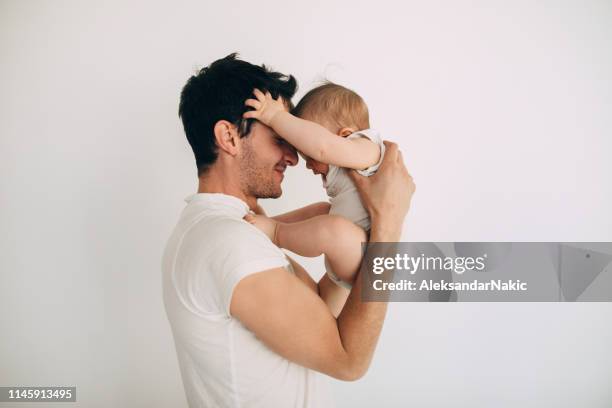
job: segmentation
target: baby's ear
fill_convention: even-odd
[[[342,128],[338,131],[338,135],[342,137],[346,137],[355,132],[355,130],[350,128],[348,128],[344,127],[346,128]]]

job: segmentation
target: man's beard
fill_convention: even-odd
[[[277,198],[281,196],[282,192],[281,187],[273,180],[274,170],[261,164],[256,153],[248,141],[243,142],[243,153],[240,159],[240,179],[242,191],[246,194],[258,198]]]

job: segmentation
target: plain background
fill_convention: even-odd
[[[196,190],[195,166],[177,115],[179,90],[195,69],[237,50],[247,61],[266,64],[299,78],[300,96],[324,77],[355,88],[370,105],[372,124],[388,138],[399,143],[418,188],[404,231],[405,241],[612,241],[612,4],[608,1],[447,1],[397,2],[356,0],[327,2],[164,2],[0,1],[0,385],[77,385],[78,403],[65,406],[100,407],[180,407],[186,405],[171,335],[161,301],[160,254],[187,196]],[[392,304],[370,373],[356,384],[333,381],[338,407],[595,407],[612,407],[612,305],[608,303],[467,304]],[[262,204],[272,214],[325,198],[319,181],[300,165],[286,173],[283,198]],[[320,259],[306,262],[315,276],[322,274]]]

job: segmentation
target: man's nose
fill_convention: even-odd
[[[299,160],[298,156],[297,151],[293,146],[288,144],[289,143],[285,143],[283,146],[284,157],[286,162],[288,166],[296,166]]]

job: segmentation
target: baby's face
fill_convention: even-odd
[[[319,162],[303,154],[301,154],[301,155],[304,159],[306,163],[306,167],[311,170],[313,174],[318,175],[320,174],[324,176],[328,173],[329,169],[329,165],[328,164]]]
[[[306,167],[312,171],[314,175],[319,175],[326,176],[329,170],[329,165],[315,160],[309,157],[302,153],[300,154],[306,163]],[[334,133],[333,127],[328,124],[327,121],[320,118],[316,118],[305,115],[301,117],[303,119],[317,123],[330,130],[330,132]]]

